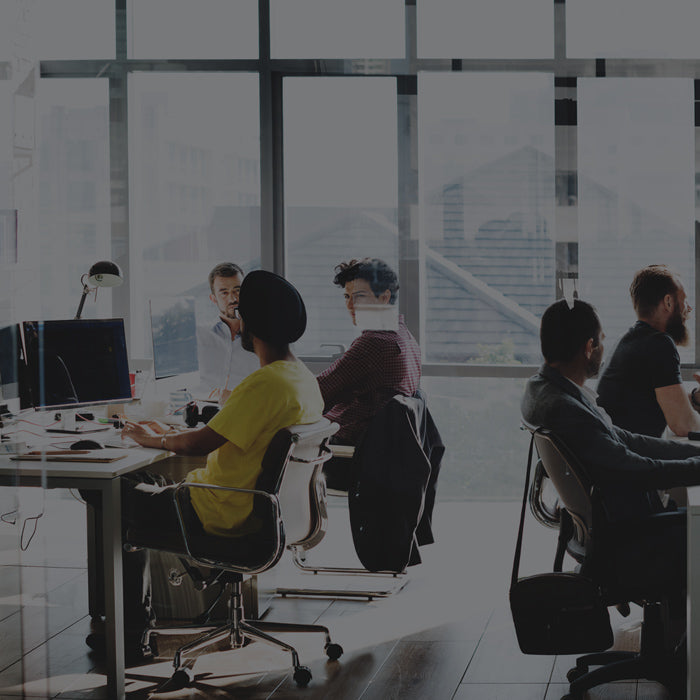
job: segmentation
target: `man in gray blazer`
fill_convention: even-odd
[[[541,347],[545,362],[537,374],[528,380],[521,406],[522,416],[529,424],[546,427],[558,435],[584,466],[599,489],[610,518],[614,521],[634,520],[665,510],[657,490],[700,483],[700,443],[671,441],[632,433],[615,426],[602,409],[596,405],[595,393],[585,386],[586,379],[597,376],[602,361],[604,336],[598,317],[592,305],[576,299],[571,308],[564,299],[549,306],[542,318],[540,331]]]

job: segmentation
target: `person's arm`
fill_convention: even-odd
[[[686,437],[689,431],[700,431],[700,418],[691,405],[691,401],[682,384],[675,384],[668,386],[655,388],[656,399],[663,412],[667,424],[673,433],[682,437]]]
[[[207,426],[194,430],[190,430],[177,433],[170,433],[160,436],[152,436],[141,426],[135,423],[127,423],[122,432],[122,436],[130,438],[142,446],[151,448],[164,449],[183,455],[204,456],[220,447],[226,442],[225,438]]]
[[[373,364],[370,360],[376,353],[371,340],[364,336],[356,338],[346,352],[316,377],[324,400],[325,410],[329,409],[337,403],[350,396],[353,388],[372,371]]]

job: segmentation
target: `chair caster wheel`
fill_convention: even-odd
[[[325,646],[325,652],[327,656],[331,660],[337,660],[342,656],[343,652],[343,648],[338,644],[334,643],[330,643]]]
[[[566,675],[567,680],[571,683],[584,675],[588,672],[588,666],[581,666],[583,667],[576,666],[568,671]]]
[[[182,668],[175,671],[171,677],[162,685],[158,689],[157,693],[166,693],[182,689],[191,686],[193,679],[193,674],[190,668]]]
[[[306,687],[312,678],[312,674],[308,668],[304,666],[299,666],[294,670],[293,678],[298,687]]]

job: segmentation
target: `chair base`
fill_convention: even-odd
[[[375,598],[387,597],[396,593],[403,589],[408,582],[408,575],[406,571],[399,572],[387,571],[371,572],[364,568],[352,567],[312,566],[306,563],[305,556],[306,550],[300,547],[290,546],[295,566],[305,573],[310,574],[350,575],[357,580],[371,581],[371,586],[366,587],[350,588],[346,578],[337,589],[325,586],[311,587],[304,586],[292,587],[280,587],[276,588],[276,594],[284,597],[289,596],[300,596],[346,598],[366,598],[371,601]],[[375,582],[386,582],[386,585],[375,585]]]
[[[685,652],[682,644],[675,650],[670,650],[665,642],[663,618],[665,605],[657,603],[644,605],[644,617],[642,627],[641,647],[639,652],[627,651],[608,651],[583,655],[577,659],[576,666],[567,673],[567,678],[570,682],[569,691],[561,700],[578,700],[584,696],[585,691],[602,684],[620,680],[644,679],[661,683],[670,690],[674,699],[684,698],[683,688],[685,679]],[[599,667],[589,671],[590,665]]]
[[[297,651],[293,646],[271,635],[272,632],[292,633],[297,632],[307,632],[322,633],[324,637],[324,650],[330,660],[337,660],[343,653],[342,647],[332,642],[328,628],[322,625],[287,623],[281,623],[258,620],[250,622],[245,619],[242,602],[242,584],[240,575],[227,580],[225,585],[230,588],[229,607],[229,615],[226,623],[212,628],[200,636],[177,649],[173,658],[174,673],[157,692],[168,692],[188,686],[193,680],[193,667],[197,657],[207,649],[227,639],[231,649],[240,648],[252,641],[261,641],[288,652],[292,655],[293,679],[300,688],[306,686],[312,678],[310,670],[306,667],[301,665]],[[145,630],[142,642],[144,646],[150,646],[150,636],[164,629],[156,627]],[[202,624],[198,627],[208,627]]]

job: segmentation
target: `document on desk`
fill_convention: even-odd
[[[17,461],[43,461],[103,463],[114,462],[127,456],[121,450],[113,449],[105,449],[92,451],[82,450],[56,450],[44,451],[36,450],[27,453],[11,456],[10,459]]]

